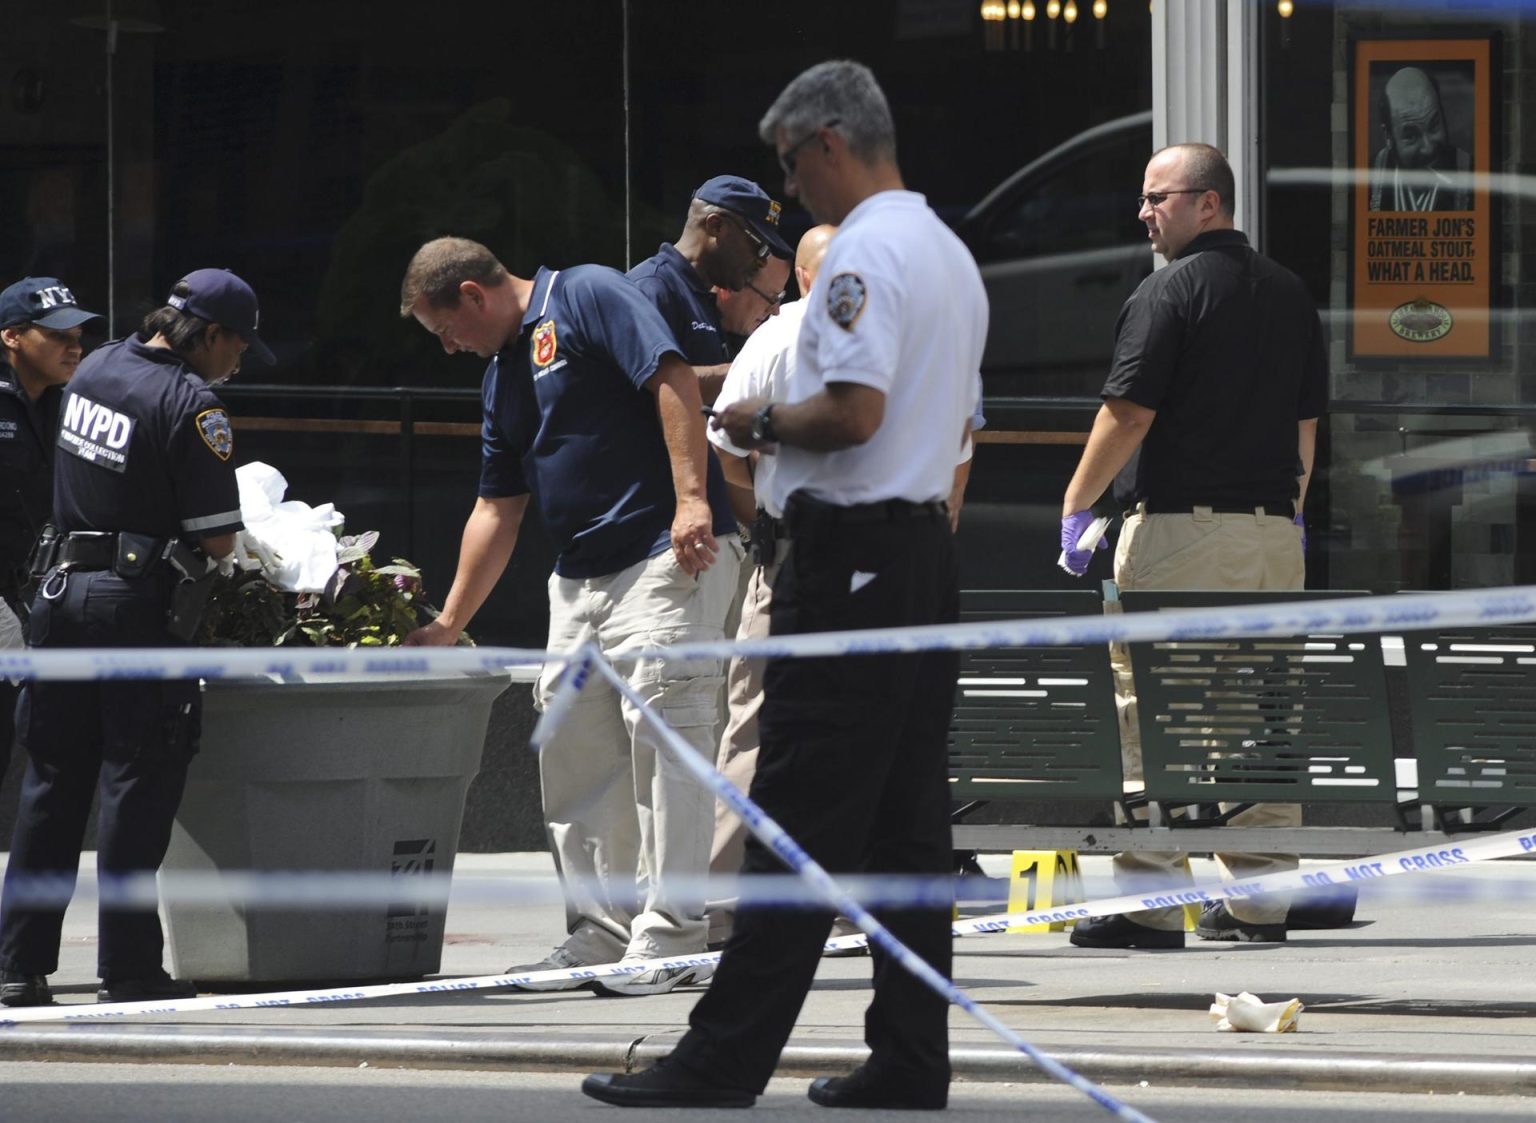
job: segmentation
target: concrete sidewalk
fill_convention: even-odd
[[[1072,949],[1065,933],[977,936],[956,942],[955,978],[981,1003],[1027,1040],[1098,1081],[1517,1094],[1536,1093],[1536,940],[1532,928],[1536,865],[1501,862],[1393,880],[1393,893],[1374,899],[1367,884],[1356,924],[1345,930],[1295,933],[1286,945],[1232,945],[1190,940],[1183,953]],[[698,991],[631,999],[486,990],[310,1006],[202,1012],[95,1023],[48,1023],[0,1028],[0,1058],[520,1068],[587,1072],[642,1066],[671,1047]],[[825,959],[780,1071],[787,1075],[846,1071],[862,1058],[862,1016],[868,1000],[869,959]],[[542,957],[563,931],[558,906],[451,905],[442,977],[491,975]],[[1299,997],[1306,1003],[1299,1034],[1217,1034],[1207,1011],[1215,993],[1247,991],[1269,1000]],[[952,1016],[955,1070],[961,1080],[1038,1080],[1029,1062],[957,1009]],[[60,970],[52,979],[59,1002],[94,1002],[95,916],[77,904],[67,915]],[[548,854],[461,855],[456,872],[467,877],[549,873]],[[1449,878],[1487,890],[1481,900],[1451,906],[1431,890]],[[1109,893],[1107,858],[1084,859],[1089,884]],[[1196,860],[1196,877],[1215,878],[1213,865]],[[989,872],[1006,873],[1006,858],[987,859]],[[1410,901],[1402,893],[1417,883],[1427,896]]]

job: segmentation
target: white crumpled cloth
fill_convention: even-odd
[[[288,482],[277,469],[259,461],[240,466],[236,472],[244,530],[237,534],[234,556],[236,564],[246,570],[262,569],[272,585],[287,592],[322,592],[338,569],[336,532],[345,520],[330,502],[314,508],[300,501],[283,501]]]
[[[1234,996],[1218,993],[1209,1011],[1211,1017],[1217,1021],[1216,1030],[1224,1032],[1243,1031],[1277,1033],[1295,1032],[1299,1024],[1299,1017],[1304,1007],[1299,998],[1269,1003],[1250,993],[1244,992]]]

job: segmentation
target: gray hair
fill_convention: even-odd
[[[779,128],[794,142],[837,120],[836,130],[846,139],[851,154],[869,164],[881,159],[895,161],[896,151],[895,126],[884,94],[869,67],[851,60],[836,60],[819,63],[802,72],[788,84],[759,123],[759,134],[765,143],[775,145]]]

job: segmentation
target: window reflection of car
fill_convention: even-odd
[[[1089,128],[1030,163],[989,193],[957,227],[978,262],[990,301],[990,325],[983,362],[987,396],[1098,395],[1113,349],[1115,323],[1122,304],[1153,267],[1153,256],[1135,201],[1152,147],[1151,112],[1147,111]]]

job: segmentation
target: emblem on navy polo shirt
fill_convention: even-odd
[[[532,343],[532,355],[534,363],[541,368],[549,366],[555,358],[557,349],[555,322],[550,319],[537,326],[533,332]]]
[[[209,449],[222,460],[228,461],[232,453],[233,443],[231,423],[226,411],[222,407],[203,411],[197,416],[196,422],[200,436]]]
[[[867,300],[867,289],[861,277],[853,273],[842,273],[833,277],[828,285],[827,296],[828,314],[833,321],[846,330],[851,330],[865,308]]]
[[[62,412],[57,442],[58,447],[87,462],[121,473],[126,470],[131,436],[136,423],[134,418],[71,391]]]

